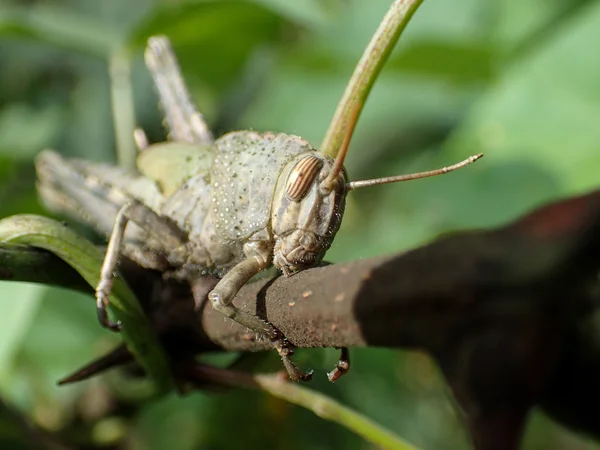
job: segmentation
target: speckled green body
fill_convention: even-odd
[[[179,190],[163,202],[162,213],[173,220],[180,228],[188,233],[193,246],[190,264],[221,274],[253,253],[260,253],[261,258],[270,259],[275,243],[271,222],[272,204],[277,182],[284,167],[300,155],[315,151],[308,142],[296,136],[268,133],[261,134],[248,131],[240,131],[227,134],[215,142],[215,160],[209,173],[195,176],[184,182]]]

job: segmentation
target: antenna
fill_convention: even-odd
[[[351,181],[346,184],[346,189],[351,190],[364,187],[412,180],[442,175],[462,168],[473,163],[483,157],[483,153],[479,153],[453,165],[434,170],[402,175],[374,179],[366,180]],[[331,171],[327,177],[321,184],[321,189],[326,193],[333,191],[338,175],[343,169],[343,164],[348,151],[349,146],[352,135],[357,122],[361,104],[357,102],[349,116],[345,132],[344,139],[335,160]]]
[[[445,174],[462,168],[474,162],[483,157],[483,153],[479,153],[453,165],[434,170],[409,174],[374,179],[354,181],[347,183],[346,188],[350,190],[370,186],[406,181],[417,179],[430,177]]]

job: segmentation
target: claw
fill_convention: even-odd
[[[309,381],[312,379],[313,371],[309,370],[305,372],[299,369],[288,356],[281,356],[283,364],[288,374],[289,378],[293,381]]]
[[[98,320],[103,327],[108,329],[114,332],[119,332],[121,329],[121,322],[114,322],[109,319],[107,309],[107,304],[108,302],[105,296],[101,295],[97,295],[97,314]]]
[[[309,381],[312,379],[313,371],[309,370],[305,372],[298,368],[291,359],[291,357],[294,353],[294,347],[283,334],[282,332],[275,328],[276,331],[271,338],[272,342],[274,342],[274,347],[281,358],[289,377],[293,381]]]
[[[350,370],[350,360],[349,351],[347,347],[342,347],[340,357],[337,364],[335,368],[327,374],[328,379],[330,382],[334,382],[339,379],[339,378]]]

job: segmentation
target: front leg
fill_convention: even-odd
[[[107,314],[108,298],[112,288],[115,270],[120,256],[127,223],[131,220],[147,232],[152,238],[161,243],[169,261],[179,263],[185,262],[187,255],[186,239],[179,230],[147,206],[136,200],[132,200],[121,208],[117,214],[101,270],[100,280],[96,289],[97,314],[99,322],[105,327],[113,331],[120,331],[120,324],[110,321]]]
[[[269,322],[255,315],[241,310],[231,303],[240,289],[254,276],[264,268],[264,264],[256,257],[250,257],[235,266],[225,275],[208,295],[210,301],[214,309],[219,312],[253,331],[262,335],[266,335],[273,344],[281,358],[290,378],[294,380],[309,380],[313,377],[311,371],[304,373],[290,359],[294,352],[293,346],[278,328]]]

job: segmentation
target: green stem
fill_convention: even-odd
[[[387,449],[400,450],[416,450],[417,448],[392,432],[359,413],[320,393],[303,387],[297,383],[292,383],[276,375],[255,375],[254,379],[260,388],[273,396],[305,408],[322,418],[339,424],[377,445]]]
[[[135,126],[135,116],[133,95],[131,81],[131,69],[130,58],[127,52],[121,50],[113,53],[109,60],[110,83],[111,89],[111,100],[116,143],[117,158],[120,166],[128,168],[135,168],[136,150],[133,137],[133,133]]]
[[[318,392],[306,388],[297,383],[290,382],[285,374],[251,374],[229,369],[223,369],[207,365],[201,364],[189,368],[188,376],[204,382],[210,380],[219,385],[241,388],[262,390],[273,396],[305,408],[322,418],[339,424],[371,442],[386,449],[397,450],[417,450],[419,449],[392,432],[377,424],[363,415]]]
[[[351,137],[353,130],[347,128],[350,120],[355,113],[357,119],[378,76],[389,55],[412,16],[423,0],[395,0],[387,12],[360,59],[341,99],[327,131],[321,145],[320,151],[325,154],[334,157],[338,154],[345,136],[349,133]]]

